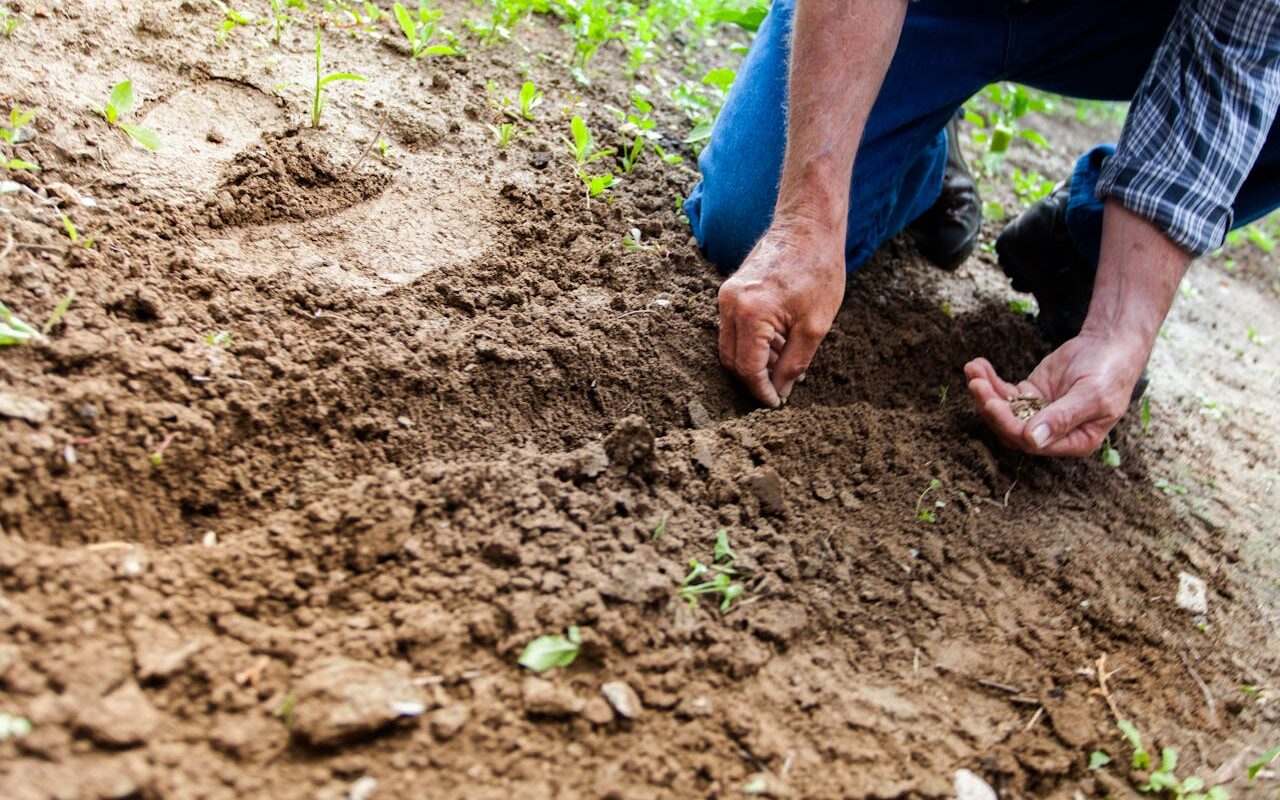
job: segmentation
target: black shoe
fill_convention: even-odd
[[[948,154],[941,195],[930,208],[907,227],[907,231],[923,256],[933,264],[947,271],[953,270],[966,260],[976,245],[981,226],[982,216],[981,203],[975,182],[969,170],[959,146],[958,118],[954,118],[947,126]]]
[[[1079,333],[1087,315],[1097,269],[1080,256],[1066,229],[1066,214],[1069,198],[1069,183],[1057,187],[1046,197],[1038,201],[1008,224],[996,240],[995,248],[1001,268],[1011,280],[1014,290],[1034,294],[1040,307],[1036,322],[1041,332],[1055,349]],[[1135,400],[1142,396],[1149,384],[1145,368],[1134,389],[1131,399]]]

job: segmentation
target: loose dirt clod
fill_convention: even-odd
[[[332,746],[368,737],[402,718],[416,716],[425,710],[421,691],[402,673],[346,658],[332,658],[319,663],[295,688],[293,709],[293,732],[315,746]]]
[[[1022,394],[1009,399],[1010,408],[1016,418],[1023,420],[1028,420],[1048,405],[1045,400],[1037,396],[1029,394]]]
[[[91,703],[81,710],[77,718],[79,727],[95,741],[108,747],[127,747],[144,743],[160,722],[160,715],[136,683],[130,681],[95,703]]]
[[[619,715],[627,719],[636,719],[641,713],[643,707],[637,694],[625,681],[612,681],[601,685],[601,691],[607,701]]]

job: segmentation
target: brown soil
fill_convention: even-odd
[[[37,108],[36,139],[20,150],[45,170],[17,177],[29,190],[3,195],[0,300],[37,322],[73,287],[77,301],[46,343],[0,352],[0,391],[48,405],[47,420],[0,418],[0,711],[30,718],[33,732],[0,743],[0,795],[9,798],[353,797],[370,788],[380,797],[732,797],[753,786],[788,797],[949,796],[956,768],[974,769],[1006,796],[1129,794],[1125,752],[1097,683],[1102,663],[1115,707],[1188,768],[1244,794],[1276,791],[1274,772],[1246,788],[1243,766],[1280,738],[1280,549],[1277,545],[1275,363],[1260,352],[1225,358],[1241,308],[1253,309],[1260,334],[1278,339],[1275,297],[1201,268],[1204,304],[1176,311],[1152,366],[1154,424],[1126,421],[1115,434],[1125,465],[1031,459],[1002,451],[964,396],[963,362],[978,354],[1024,374],[1045,351],[1030,322],[1008,310],[1008,288],[985,254],[951,276],[928,269],[906,245],[891,245],[851,283],[844,310],[804,385],[781,412],[755,409],[715,362],[717,280],[673,210],[694,174],[648,160],[606,200],[587,200],[558,140],[578,94],[597,134],[611,144],[625,85],[606,78],[583,90],[559,66],[530,58],[533,80],[549,94],[536,129],[499,154],[486,127],[485,81],[513,90],[522,78],[514,47],[418,64],[366,38],[328,37],[326,65],[375,77],[369,85],[335,84],[321,131],[304,128],[303,98],[272,87],[309,80],[311,33],[292,29],[278,51],[240,30],[217,49],[213,6],[156,1],[134,4],[56,3],[1,43],[0,103]],[[675,597],[691,558],[709,561],[716,528],[727,528],[748,588],[728,614]],[[139,86],[143,118],[168,144],[158,155],[139,151],[85,110],[126,75]],[[529,639],[580,625],[583,651],[572,667],[531,680],[515,663]],[[1199,621],[1173,603],[1180,570],[1209,582],[1209,614]],[[541,19],[520,35],[533,51],[567,52],[563,35]],[[632,688],[641,706],[632,720],[602,701],[602,684]],[[97,241],[92,251],[67,244],[58,209]],[[917,497],[935,479],[936,523],[916,519]],[[1095,774],[1085,769],[1090,749],[1108,750],[1116,764]],[[362,155],[383,125],[394,158]],[[1155,489],[1159,478],[1191,486],[1185,495]]]

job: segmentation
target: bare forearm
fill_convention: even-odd
[[[788,136],[775,219],[780,222],[803,222],[832,228],[842,236],[847,219],[849,187],[855,156],[867,117],[875,101],[895,51],[906,10],[906,0],[799,0],[793,23],[789,91]]]
[[[1147,355],[1171,306],[1178,286],[1190,262],[1190,257],[1148,221],[1128,211],[1114,201],[1109,201],[1105,209],[1100,261],[1091,302],[1083,332],[1110,337],[1120,337],[1135,343],[1144,342]]]

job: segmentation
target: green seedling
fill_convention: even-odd
[[[94,237],[83,238],[73,221],[64,213],[60,213],[61,220],[64,231],[73,245],[80,244],[87,250],[92,249],[95,241]]]
[[[1140,405],[1140,421],[1141,431],[1143,435],[1148,435],[1150,431],[1151,416],[1150,401],[1150,396],[1145,394],[1143,395]]]
[[[660,541],[665,534],[667,529],[667,515],[664,514],[652,533],[651,538],[654,541]]]
[[[730,545],[727,529],[718,529],[715,535],[712,564],[707,565],[694,558],[689,563],[690,569],[678,590],[678,596],[688,602],[691,608],[696,608],[698,599],[702,595],[720,595],[719,607],[722,613],[729,610],[733,601],[742,595],[746,588],[742,584],[733,582],[733,578],[740,574],[734,566],[738,556]]]
[[[597,148],[593,137],[588,127],[581,117],[575,115],[571,121],[572,141],[564,140],[579,166],[584,166],[601,158],[611,155],[615,152],[612,148],[601,150]],[[605,188],[606,184],[600,188]]]
[[[291,691],[285,695],[279,706],[274,710],[273,715],[282,721],[286,728],[292,728],[294,723],[295,717],[294,712],[297,701],[297,697],[296,693]]]
[[[1250,781],[1255,780],[1258,774],[1271,763],[1280,758],[1280,745],[1277,746],[1266,752],[1256,761],[1251,764],[1247,770],[1247,776]]]
[[[1185,486],[1171,482],[1164,478],[1158,478],[1153,481],[1153,486],[1167,495],[1185,495],[1188,491]]]
[[[19,15],[13,14],[3,7],[0,7],[0,34],[6,37],[11,36],[18,26],[23,22],[23,18]]]
[[[231,334],[227,331],[220,331],[205,336],[205,342],[207,345],[221,347],[229,347],[231,343]]]
[[[10,109],[8,126],[0,129],[0,139],[10,145],[16,145],[20,140],[20,130],[34,120],[37,112],[23,109],[19,106],[14,106]]]
[[[645,139],[638,135],[634,139],[631,146],[623,150],[620,158],[622,171],[625,174],[630,174],[635,168],[638,163],[645,144]]]
[[[75,296],[75,292],[72,288],[58,303],[41,329],[41,333],[46,336],[59,324],[74,300]]]
[[[1033,316],[1036,311],[1035,306],[1031,300],[1023,298],[1012,298],[1009,304],[1012,311],[1024,316]]]
[[[1150,768],[1150,755],[1145,749],[1141,736],[1135,725],[1127,720],[1119,720],[1116,725],[1130,746],[1132,753],[1131,764],[1134,769],[1144,770]]]
[[[614,174],[606,173],[596,176],[589,175],[585,170],[579,170],[578,174],[586,189],[587,193],[588,199],[599,196],[615,184]]]
[[[456,55],[456,48],[446,44],[433,44],[429,43],[436,33],[438,23],[444,14],[441,10],[434,10],[425,2],[421,2],[415,16],[409,12],[401,3],[397,2],[393,7],[394,14],[401,30],[408,41],[413,59],[417,60],[425,56],[436,55]]]
[[[487,126],[495,136],[496,143],[499,149],[506,149],[517,138],[523,133],[515,124],[504,122],[496,124],[490,124]]]
[[[579,654],[581,643],[580,630],[575,626],[570,626],[567,630],[567,636],[553,635],[545,635],[532,640],[524,649],[519,659],[519,664],[536,672],[541,673],[556,667],[566,667],[572,664]]]
[[[924,522],[936,523],[937,518],[935,509],[944,507],[945,503],[941,500],[937,501],[930,507],[925,505],[925,499],[929,493],[938,489],[942,486],[942,481],[936,478],[932,478],[926,488],[919,496],[915,505],[916,520]]]
[[[30,734],[34,727],[29,719],[4,712],[0,712],[0,741],[12,738],[20,738]]]
[[[1095,750],[1090,753],[1088,767],[1089,771],[1095,771],[1111,763],[1111,759],[1109,755],[1102,751]]]
[[[520,116],[525,120],[531,121],[535,118],[533,113],[536,108],[543,103],[544,96],[542,92],[537,90],[534,84],[529,81],[525,81],[522,85],[519,94]]]
[[[717,87],[723,92],[727,92],[736,78],[736,73],[733,69],[719,68],[710,70],[702,79],[703,83]]]
[[[939,407],[944,406],[947,400],[949,389],[949,385],[940,385],[938,390],[939,400]]]
[[[315,52],[316,58],[315,81],[311,112],[311,124],[312,128],[319,128],[325,103],[324,98],[324,90],[329,84],[339,81],[350,81],[367,82],[366,78],[353,73],[341,72],[324,75],[322,57],[322,29],[317,26],[315,40]]]
[[[220,0],[213,0],[223,14],[223,18],[218,27],[217,42],[219,46],[224,44],[228,35],[237,27],[242,26],[246,27],[258,24],[251,16],[239,12]],[[273,1],[273,8],[278,4]],[[278,30],[276,40],[278,43]],[[277,27],[279,22],[277,16]]]
[[[1177,800],[1229,800],[1229,796],[1225,789],[1219,786],[1208,787],[1204,779],[1195,775],[1180,780],[1175,773],[1178,762],[1178,752],[1172,748],[1162,748],[1160,765],[1150,773],[1146,784],[1139,787],[1139,791],[1161,795],[1170,796]]]
[[[162,148],[162,142],[154,132],[146,128],[129,123],[122,122],[120,118],[128,113],[133,109],[135,101],[132,80],[125,80],[115,85],[105,106],[96,110],[110,125],[118,128],[125,133],[134,141],[153,152]]]
[[[24,345],[40,337],[40,333],[33,327],[20,318],[0,301],[0,346]]]
[[[1121,463],[1121,457],[1119,451],[1112,446],[1110,436],[1105,438],[1098,452],[1098,457],[1101,462],[1107,466],[1113,468],[1118,468]]]

